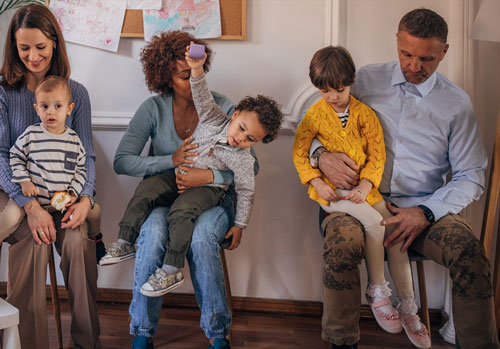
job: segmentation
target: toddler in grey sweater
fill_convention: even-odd
[[[230,120],[215,102],[207,84],[203,67],[207,55],[200,59],[190,58],[188,54],[189,46],[186,51],[186,61],[191,69],[191,87],[193,99],[198,115],[199,122],[193,134],[193,143],[198,144],[197,155],[186,166],[204,169],[229,170],[234,173],[234,187],[237,195],[234,225],[225,237],[240,240],[243,229],[247,227],[253,202],[254,192],[254,158],[250,152],[250,147],[260,142],[269,143],[275,138],[282,122],[283,116],[276,102],[269,98],[259,95],[255,98],[247,97],[241,101]],[[163,267],[156,270],[141,288],[141,294],[152,297],[161,296],[180,285],[184,278],[180,268],[184,266],[184,261],[192,235],[194,220],[204,211],[221,203],[224,198],[227,186],[212,184],[201,187],[190,188],[179,195],[175,180],[175,173],[171,171],[148,178],[141,182],[142,190],[137,190],[127,208],[120,224],[119,240],[128,250],[128,260],[134,251],[133,244],[137,238],[141,226],[153,208],[151,204],[144,204],[159,201],[171,207],[167,218],[169,225],[169,235]],[[113,256],[111,251],[101,260],[101,265],[113,264],[123,260],[117,251]]]

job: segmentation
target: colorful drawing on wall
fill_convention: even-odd
[[[218,0],[162,0],[162,9],[158,11],[148,10],[143,10],[144,28],[144,34],[145,40],[149,41],[156,34],[163,31],[180,30],[185,31],[198,38],[215,38],[221,36],[220,4]]]
[[[145,10],[143,9],[154,10],[160,10],[162,6],[162,0],[127,0],[127,9],[134,9],[138,10],[140,9]]]
[[[62,30],[65,40],[71,42],[116,52],[117,51],[126,8],[127,0],[51,0],[49,6],[56,17]]]

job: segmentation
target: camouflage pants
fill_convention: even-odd
[[[480,241],[472,234],[470,226],[458,215],[449,214],[439,220],[418,237],[411,246],[414,250],[449,269],[452,285],[452,296],[454,323],[456,332],[457,348],[500,348],[497,339],[489,264]],[[361,299],[360,278],[358,266],[363,260],[365,251],[364,236],[361,224],[352,217],[342,213],[333,213],[324,222],[325,232],[323,257],[325,262],[323,278],[324,299],[322,326],[322,338],[326,341],[339,345],[352,345],[359,341],[359,323]]]

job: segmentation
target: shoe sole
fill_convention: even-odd
[[[100,266],[104,266],[116,264],[124,261],[127,260],[135,258],[135,253],[134,253],[123,256],[106,258],[104,257],[102,258],[99,264]]]
[[[409,329],[408,331],[405,325],[402,325],[403,328],[408,338],[412,344],[416,347],[420,349],[427,349],[431,348],[431,345],[427,346],[424,346],[420,345],[413,340],[409,333]],[[424,326],[423,323],[422,326]]]
[[[380,328],[381,328],[385,331],[389,333],[395,334],[400,333],[403,329],[403,327],[402,326],[397,329],[391,329],[384,326],[383,325],[379,320],[374,310],[375,309],[371,309],[375,319]]]
[[[175,284],[165,289],[164,289],[157,291],[152,291],[146,290],[141,287],[140,292],[142,294],[145,296],[150,297],[157,297],[165,295],[167,293],[183,284],[184,280],[183,278],[182,280]]]

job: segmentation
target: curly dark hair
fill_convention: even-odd
[[[283,121],[283,115],[278,104],[272,99],[262,95],[257,95],[257,97],[246,96],[243,100],[240,101],[236,107],[237,111],[254,111],[258,116],[259,123],[262,125],[267,132],[267,134],[262,141],[264,143],[268,143],[275,139]]]
[[[195,38],[185,32],[179,31],[172,31],[162,33],[153,37],[150,43],[142,49],[140,56],[146,83],[149,91],[165,95],[173,95],[173,89],[171,85],[173,73],[175,72],[177,61],[185,59],[186,46],[192,41],[197,44],[205,45],[205,50],[207,57],[203,67],[205,72],[209,72],[212,51],[204,41]]]

